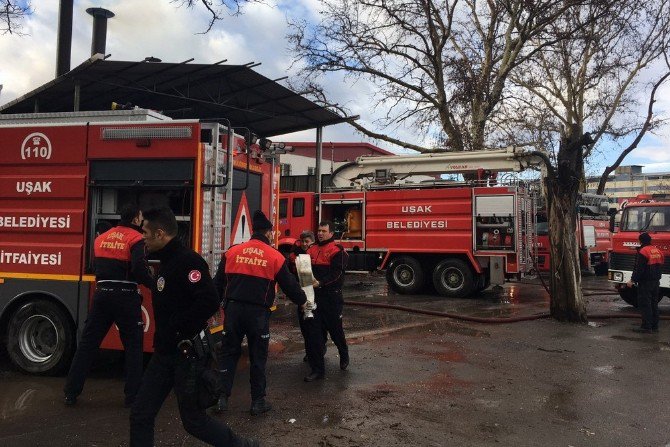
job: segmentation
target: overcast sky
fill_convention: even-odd
[[[167,0],[75,0],[71,68],[78,65],[90,56],[92,17],[85,13],[87,7],[103,7],[111,10],[117,15],[109,20],[106,51],[112,60],[137,61],[149,56],[157,57],[166,62],[180,62],[194,57],[194,63],[214,63],[226,58],[230,64],[263,63],[254,70],[269,78],[290,77],[295,73],[287,47],[287,17],[300,17],[318,21],[318,0],[267,0],[279,6],[253,4],[245,6],[245,14],[218,22],[208,34],[198,34],[206,29],[209,17],[202,5],[193,9],[177,8],[178,3]],[[31,0],[34,12],[24,20],[23,36],[0,35],[0,104],[4,104],[54,78],[58,5],[58,0]],[[638,148],[623,163],[645,165],[645,172],[670,171],[670,125],[659,135],[646,137]],[[363,124],[370,123],[374,118],[371,110],[366,109],[371,102],[368,98],[369,87],[363,83],[340,82],[340,76],[328,84],[334,102],[348,106],[352,115],[360,115]],[[394,150],[389,144],[368,139],[355,131],[347,123],[324,128],[324,141],[368,141],[385,149]],[[589,173],[599,173],[606,164],[613,161],[614,155],[608,155],[603,152],[615,153],[601,148],[592,161]],[[658,94],[657,110],[670,111],[670,82]],[[313,130],[274,139],[288,141],[313,141],[316,135]],[[401,137],[410,141],[418,139],[408,129]]]

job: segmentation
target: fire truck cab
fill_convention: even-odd
[[[637,307],[637,291],[635,287],[627,289],[626,284],[631,278],[639,245],[638,235],[643,232],[648,232],[652,238],[652,244],[659,248],[665,257],[665,263],[662,269],[662,277],[660,282],[659,301],[664,296],[670,297],[670,196],[665,194],[657,195],[639,195],[633,200],[622,204],[620,212],[620,222],[618,228],[615,228],[615,216],[612,216],[610,225],[613,232],[613,241],[608,274],[609,281],[613,283],[623,300],[633,306]]]

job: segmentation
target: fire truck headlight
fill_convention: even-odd
[[[613,272],[613,278],[612,276],[613,281],[623,282],[623,273],[621,272]]]

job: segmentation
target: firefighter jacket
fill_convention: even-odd
[[[636,261],[632,276],[632,282],[653,281],[657,281],[661,279],[664,262],[664,257],[661,251],[657,247],[650,245],[643,245],[638,250]]]
[[[313,274],[315,278],[319,281],[319,287],[315,289],[315,293],[334,291],[340,291],[344,281],[344,274],[348,261],[348,255],[341,245],[334,242],[334,238],[314,244],[307,251],[311,258]]]
[[[174,354],[177,350],[177,343],[182,340],[192,338],[205,327],[208,319],[218,310],[220,302],[206,262],[200,255],[182,245],[175,237],[164,247],[153,254],[160,262],[152,289],[153,305],[155,321],[154,348],[156,352],[164,354]]]
[[[94,242],[94,251],[95,259],[94,264],[97,281],[107,280],[118,281],[128,281],[138,283],[150,287],[153,280],[146,260],[143,238],[138,227],[131,224],[121,224],[99,235]]]
[[[281,253],[269,245],[269,241],[264,235],[254,234],[250,240],[244,243],[233,246],[225,253],[218,267],[214,280],[218,292],[224,302],[231,301],[250,303],[270,308],[273,304],[275,297],[275,284],[278,283],[282,290],[294,303],[301,305],[306,302],[306,297],[295,277],[290,273],[287,260]]]

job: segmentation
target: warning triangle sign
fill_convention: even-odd
[[[238,244],[250,240],[251,234],[251,218],[248,204],[245,193],[243,191],[235,218],[231,233],[231,245]]]

